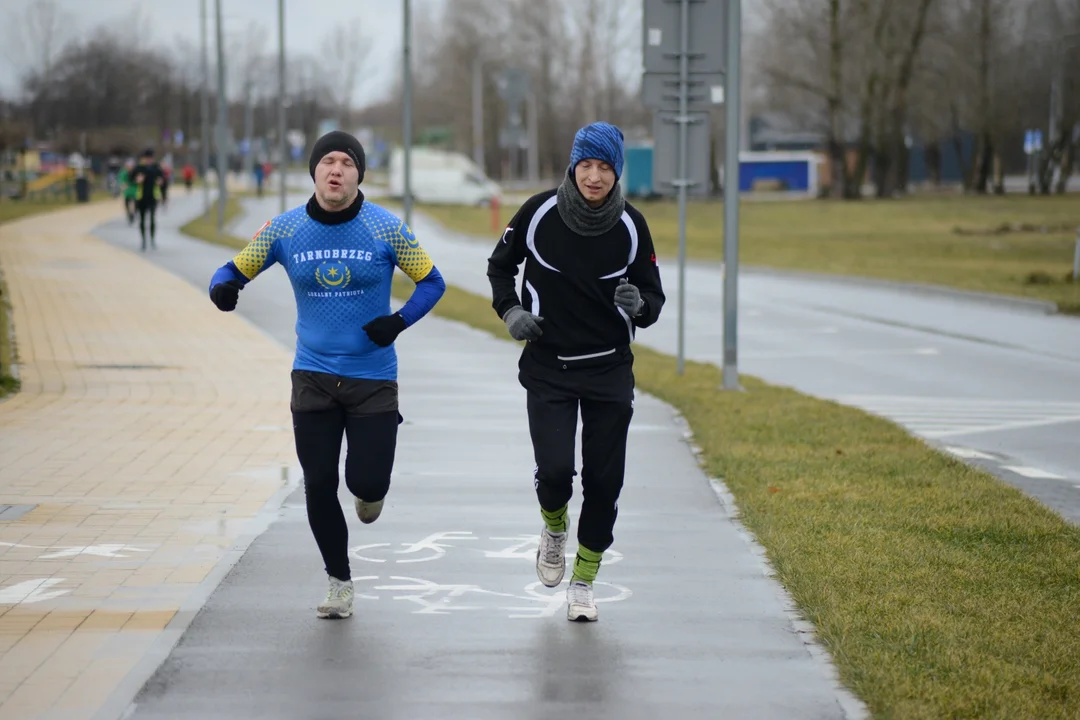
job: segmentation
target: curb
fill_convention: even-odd
[[[706,473],[710,487],[715,495],[722,510],[757,560],[762,574],[771,582],[773,590],[783,606],[791,630],[800,640],[834,693],[834,698],[845,720],[865,720],[871,716],[864,701],[843,684],[833,657],[817,636],[817,628],[813,623],[805,619],[791,595],[778,578],[768,558],[767,552],[755,536],[742,522],[741,515],[734,498],[722,478],[708,476],[704,466],[703,450],[697,443],[689,423],[678,409],[664,403],[672,414],[673,419],[681,431],[684,442],[688,447],[702,471]]]
[[[113,690],[106,701],[93,716],[93,720],[126,720],[137,710],[136,699],[160,667],[167,659],[209,598],[226,578],[248,549],[280,516],[285,502],[302,485],[300,468],[283,466],[283,485],[268,500],[257,514],[248,520],[251,525],[246,533],[240,535],[224,553],[204,580],[189,594],[167,625],[135,665]]]

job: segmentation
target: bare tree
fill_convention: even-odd
[[[53,66],[68,36],[67,29],[70,25],[70,17],[59,8],[54,0],[38,0],[27,8],[23,16],[13,15],[9,17],[8,32],[8,41],[5,45],[9,60],[17,67],[21,67],[24,74],[31,73],[38,75],[47,81],[51,79]]]
[[[370,43],[364,38],[362,26],[359,19],[355,18],[346,23],[335,25],[324,40],[325,55],[328,65],[327,69],[328,75],[334,79],[332,84],[336,89],[335,97],[339,121],[343,123],[349,122],[352,109],[352,102],[362,69],[369,55]]]

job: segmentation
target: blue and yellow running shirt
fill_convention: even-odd
[[[303,205],[269,220],[246,247],[229,262],[216,271],[209,286],[235,279],[244,285],[277,262],[285,268],[294,291],[297,307],[297,341],[293,369],[327,373],[343,377],[390,380],[397,380],[397,359],[394,345],[380,347],[369,338],[362,327],[372,319],[390,313],[391,282],[396,265],[417,284],[415,290],[399,312],[410,327],[430,311],[445,292],[445,282],[406,223],[385,209],[364,200],[355,218],[333,226],[312,219]]]

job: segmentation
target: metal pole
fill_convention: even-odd
[[[279,179],[280,201],[280,213],[286,212],[287,198],[287,186],[286,179],[289,157],[289,152],[286,134],[287,111],[285,63],[285,0],[278,0],[278,39],[279,45],[278,72],[279,76],[278,81],[279,106],[278,111],[278,140],[280,156]]]
[[[684,372],[685,338],[685,275],[686,253],[687,197],[688,167],[688,64],[689,42],[689,0],[681,0],[680,15],[681,19],[680,42],[679,96],[677,181],[679,226],[678,249],[678,300],[677,373],[681,376]]]
[[[538,133],[538,103],[535,91],[530,89],[527,100],[528,146],[528,179],[535,188],[539,181]]]
[[[728,390],[739,389],[737,365],[737,293],[739,234],[739,159],[741,120],[740,93],[741,55],[741,0],[728,0],[727,44],[727,57],[724,89],[726,142],[724,196],[724,310],[723,333],[724,358],[723,371],[723,389]]]
[[[244,89],[245,95],[244,138],[246,147],[248,151],[244,156],[242,168],[244,175],[244,184],[251,182],[254,164],[254,147],[255,143],[253,138],[254,130],[253,83],[249,80],[246,80]]]
[[[481,171],[486,172],[484,164],[483,127],[483,75],[482,70],[483,62],[479,55],[474,59],[473,68],[473,98],[473,120],[472,124],[473,140],[473,155],[474,161]]]
[[[1073,271],[1072,278],[1074,283],[1080,281],[1080,228],[1078,228],[1075,248],[1074,252]]]
[[[201,172],[203,183],[204,214],[209,213],[210,209],[210,190],[206,175],[209,169],[210,159],[209,106],[209,71],[207,25],[207,0],[201,0],[201,63],[202,77],[201,100],[201,149],[202,165]]]
[[[224,38],[222,16],[222,0],[216,0],[216,24],[218,84],[217,93],[218,110],[217,129],[218,206],[217,219],[217,227],[219,234],[224,231],[226,199],[226,179],[228,172],[228,146],[227,128],[228,112],[225,88],[225,67]]]
[[[403,113],[403,186],[404,222],[411,228],[412,203],[411,190],[411,156],[412,134],[412,87],[411,56],[411,0],[404,0],[403,7],[403,75],[404,88]]]

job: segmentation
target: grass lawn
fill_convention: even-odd
[[[831,653],[844,681],[879,718],[1063,718],[1080,716],[1080,633],[1074,632],[1080,595],[1080,531],[1045,507],[989,475],[932,449],[890,422],[865,413],[742,376],[745,393],[723,392],[720,368],[688,361],[683,377],[676,375],[674,358],[640,346],[635,349],[638,387],[676,406],[691,425],[709,475],[722,478],[739,503],[743,521],[766,549],[776,573]],[[450,286],[435,313],[510,340],[487,299]],[[204,238],[238,248],[247,242],[241,238],[217,238],[212,219],[187,226]],[[403,299],[412,291],[413,283],[398,273],[393,293]]]
[[[51,199],[13,200],[0,198],[0,224],[36,214],[78,206],[74,201],[61,198]],[[91,196],[91,203],[105,200],[103,193],[97,193]],[[118,198],[115,202],[121,202]]]
[[[2,275],[0,275],[0,399],[19,390],[19,382],[10,371],[17,358],[12,340],[12,328],[10,322],[11,307],[8,297],[8,289]]]
[[[241,249],[247,245],[249,239],[240,238],[227,233],[219,234],[217,230],[217,206],[216,202],[209,212],[192,220],[180,228],[181,232],[199,239]],[[224,226],[228,226],[231,221],[243,212],[241,202],[234,196],[226,197],[225,220]]]
[[[1068,282],[1080,219],[1080,195],[1038,197],[1011,195],[1002,197],[939,196],[853,202],[811,201],[743,202],[740,207],[740,260],[743,264],[942,285],[962,289],[1026,297],[1058,303],[1061,312],[1080,313],[1080,284]],[[723,204],[718,202],[690,202],[687,220],[687,253],[696,260],[723,260]],[[421,205],[417,209],[459,232],[497,239],[500,230],[492,230],[491,210],[471,207]],[[674,259],[678,252],[678,210],[674,201],[635,202],[648,220],[660,256]],[[508,223],[517,206],[500,208],[500,227]]]
[[[1035,501],[990,476],[930,448],[895,425],[862,412],[742,376],[745,393],[723,392],[721,369],[688,361],[684,377],[676,375],[674,358],[643,347],[635,347],[637,386],[677,407],[691,425],[710,476],[723,478],[740,506],[743,521],[766,549],[778,576],[831,653],[845,684],[864,700],[875,718],[1062,718],[1080,715],[1080,634],[1073,632],[1080,600],[1080,531]],[[510,340],[486,298],[450,287],[435,312]],[[413,283],[398,275],[394,294],[407,298]]]

